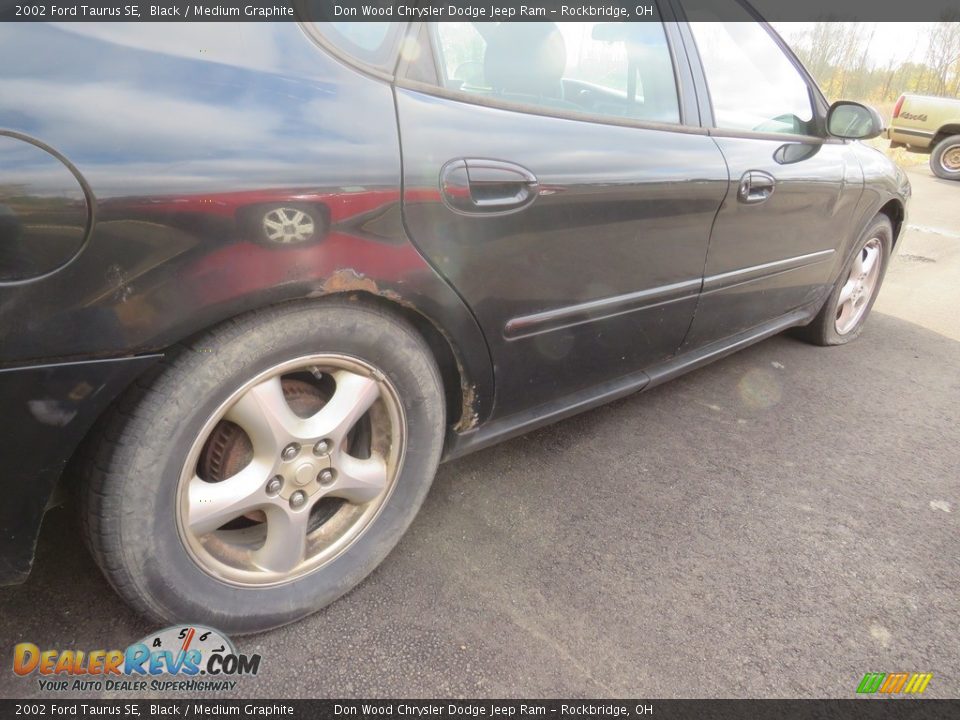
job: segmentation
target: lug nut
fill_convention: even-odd
[[[335,474],[334,471],[328,468],[321,471],[318,476],[318,481],[323,485],[327,485],[332,484],[335,478]]]
[[[319,440],[315,445],[313,451],[316,455],[321,456],[327,455],[330,451],[332,446],[331,442],[327,440]]]
[[[291,495],[289,502],[290,502],[290,506],[294,509],[297,509],[303,506],[306,502],[307,498],[306,494],[302,491],[297,491]]]
[[[286,461],[292,460],[299,454],[301,447],[298,443],[291,443],[284,448],[281,454],[282,459]]]
[[[282,488],[283,484],[283,477],[279,476],[275,476],[269,480],[266,486],[266,492],[271,495],[277,495]]]

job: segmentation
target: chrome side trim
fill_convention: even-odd
[[[703,293],[711,292],[785,272],[825,262],[836,252],[833,248],[825,250],[745,268],[709,276],[704,278]]]
[[[700,279],[689,280],[630,293],[586,302],[511,319],[505,324],[504,337],[509,340],[513,340],[649,308],[681,300],[695,298],[699,291],[701,283]]]
[[[514,340],[650,308],[695,297],[699,292],[708,293],[828,261],[834,253],[833,249],[825,250],[714,275],[704,278],[702,285],[700,279],[694,279],[611,297],[599,299],[514,318],[508,321],[504,328],[504,337],[508,340]]]
[[[922,137],[932,137],[936,134],[932,131],[930,131],[911,129],[906,129],[894,126],[889,128],[890,132],[892,133]]]

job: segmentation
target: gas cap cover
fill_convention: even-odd
[[[90,214],[87,194],[77,174],[61,159],[47,149],[27,139],[0,132],[0,284],[31,279],[51,272],[67,264],[82,248],[89,229]]]

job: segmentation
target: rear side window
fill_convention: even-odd
[[[717,128],[808,135],[815,134],[814,116],[809,87],[801,74],[767,30],[733,0],[727,0],[718,12],[714,4],[699,3],[696,17],[708,18],[714,13],[717,21],[691,22],[690,26],[704,69]],[[720,17],[743,17],[743,22],[719,22]]]
[[[398,39],[406,24],[393,22],[313,22],[304,24],[307,29],[340,52],[363,64],[389,72],[394,69]]]
[[[453,22],[435,23],[431,28],[441,76],[439,81],[446,89],[505,103],[635,120],[679,123],[680,117],[677,90],[670,52],[662,22],[604,23],[583,22],[545,23],[536,22],[468,23]]]

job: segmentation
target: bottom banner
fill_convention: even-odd
[[[539,717],[560,718],[728,718],[792,720],[842,718],[925,720],[929,718],[960,717],[960,700],[549,700],[303,700],[281,701],[257,700],[0,700],[0,718],[48,717],[73,718],[243,717],[288,718],[517,718]]]

